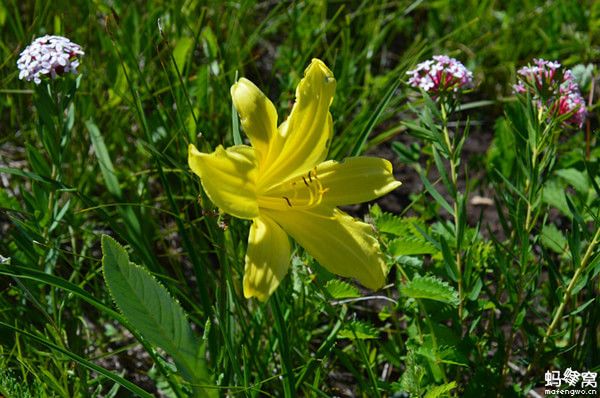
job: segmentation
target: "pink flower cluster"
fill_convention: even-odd
[[[18,79],[32,81],[39,85],[43,76],[54,78],[65,73],[70,72],[77,75],[77,68],[79,65],[79,57],[84,55],[84,53],[79,45],[62,36],[53,36],[47,35],[36,39],[27,47],[21,52],[20,57],[17,62],[17,66],[20,71]]]
[[[413,87],[422,89],[427,92],[430,92],[435,94],[439,93],[456,92],[471,86],[473,78],[472,72],[467,69],[460,61],[445,55],[436,55],[431,59],[418,64],[416,68],[407,72],[410,77],[408,84]]]
[[[534,65],[528,65],[518,70],[519,79],[517,83],[514,87],[515,92],[519,94],[524,94],[529,93],[532,97],[541,106],[545,106],[550,114],[558,116],[570,115],[564,122],[571,125],[582,126],[586,115],[586,108],[584,100],[570,70],[562,68],[560,63],[553,61],[549,61],[542,59],[534,59]]]

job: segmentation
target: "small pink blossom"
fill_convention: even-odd
[[[518,81],[513,87],[515,93],[520,94],[524,94],[529,93],[538,106],[545,107],[551,115],[558,116],[570,115],[564,121],[564,123],[582,127],[586,114],[585,102],[581,94],[578,86],[575,82],[571,70],[562,68],[560,63],[556,61],[549,61],[542,59],[534,59],[534,65],[528,65],[518,70]]]
[[[408,83],[411,87],[420,88],[427,92],[435,94],[439,93],[454,92],[464,89],[472,85],[472,72],[467,69],[460,61],[445,55],[436,55],[431,59],[418,64],[415,69],[407,72],[410,77]]]

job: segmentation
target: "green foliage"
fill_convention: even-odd
[[[393,257],[431,254],[435,254],[437,250],[419,231],[425,229],[424,223],[413,217],[401,217],[388,213],[381,213],[375,217],[375,225],[380,232],[395,236],[388,242],[388,251]]]
[[[183,376],[205,396],[216,395],[210,389],[206,390],[201,386],[212,385],[203,355],[204,351],[203,346],[194,335],[181,306],[173,299],[165,288],[146,270],[135,264],[129,262],[129,258],[124,248],[107,235],[102,235],[103,273],[111,295],[119,308],[131,325],[146,339],[152,344],[164,349],[168,355],[172,356]]]
[[[542,244],[547,248],[553,251],[558,254],[562,254],[566,253],[568,245],[567,239],[559,229],[553,224],[544,225],[541,232],[540,239]]]
[[[362,340],[369,339],[377,339],[379,336],[379,331],[374,326],[362,321],[351,321],[341,330],[339,331],[338,336],[337,334],[338,339]]]
[[[447,397],[452,395],[449,393],[457,387],[457,383],[455,381],[430,388],[426,394],[425,394],[424,398],[432,398]]]
[[[459,300],[456,290],[447,283],[433,276],[424,276],[416,275],[413,279],[403,284],[400,288],[400,293],[404,296],[409,298],[424,299],[432,300],[450,304],[454,306],[458,305]]]
[[[360,297],[360,293],[358,289],[354,286],[348,283],[338,279],[332,279],[327,282],[324,288],[332,298],[337,299],[349,298],[353,298]]]

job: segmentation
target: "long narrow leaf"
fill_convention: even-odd
[[[357,156],[361,154],[364,148],[367,141],[368,137],[393,96],[395,91],[401,82],[401,78],[397,78],[394,82],[388,89],[384,96],[379,103],[363,129],[359,135],[355,144],[350,153],[350,156]]]

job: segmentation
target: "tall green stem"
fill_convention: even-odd
[[[549,339],[559,323],[562,317],[567,304],[571,297],[573,290],[589,263],[591,259],[593,252],[600,240],[600,229],[598,229],[595,234],[586,251],[582,260],[576,270],[562,297],[560,304],[555,313],[551,322],[548,327],[538,348],[536,349],[534,358],[530,363],[527,369],[527,374],[531,373],[538,361]]]
[[[571,280],[564,293],[560,304],[546,332],[542,341],[542,348],[544,347],[552,333],[557,326],[563,314],[566,305],[569,300],[574,287],[587,266],[594,250],[600,239],[600,229],[598,229],[589,245],[583,258],[579,266],[576,270]]]
[[[461,260],[459,236],[458,232],[460,216],[458,202],[458,189],[457,182],[458,178],[457,171],[457,165],[455,161],[456,155],[454,141],[450,139],[449,131],[447,126],[448,120],[447,116],[446,105],[442,103],[441,105],[442,123],[444,139],[446,145],[448,149],[448,158],[450,166],[450,174],[452,186],[453,211],[456,251],[456,258],[455,258],[457,274],[457,280],[459,300],[458,311],[459,319],[462,319],[463,311],[463,297],[462,264]]]

